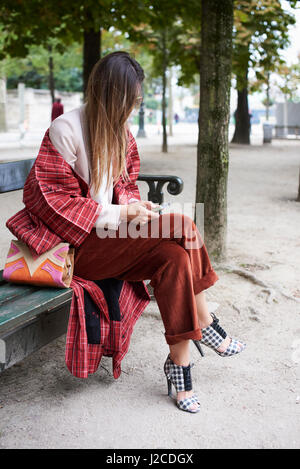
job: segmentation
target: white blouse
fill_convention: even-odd
[[[85,104],[61,115],[52,122],[49,128],[49,135],[51,142],[65,160],[86,183],[90,186],[89,163],[90,159],[89,157],[88,146],[86,138],[87,132],[86,122],[84,113],[85,105]],[[107,173],[104,174],[103,180],[99,190],[96,194],[91,186],[90,189],[91,197],[98,203],[102,205],[102,209],[99,216],[96,221],[95,227],[100,228],[106,226],[107,228],[117,230],[120,223],[120,205],[116,204],[112,204],[113,192],[112,163],[111,165],[111,176],[107,191],[106,189]],[[138,200],[131,198],[129,204]]]

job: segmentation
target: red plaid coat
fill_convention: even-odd
[[[91,231],[102,207],[91,198],[89,188],[85,181],[77,175],[52,144],[47,129],[37,157],[24,186],[23,200],[25,208],[9,219],[6,224],[16,238],[25,242],[29,248],[39,255],[63,241],[78,248]],[[113,373],[115,378],[119,378],[121,371],[121,362],[128,350],[131,334],[135,323],[151,299],[144,282],[134,282],[124,281],[119,300],[121,322],[109,320],[107,304],[103,292],[95,283],[74,276],[72,282],[73,293],[66,342],[66,364],[71,373],[77,377],[84,378],[96,371],[103,355],[111,356],[113,360]],[[126,158],[130,184],[121,176],[114,189],[113,202],[117,204],[126,204],[132,197],[140,199],[139,189],[136,183],[140,166],[140,161],[135,140],[130,131]],[[86,289],[100,310],[101,344],[88,344],[85,323],[83,289]]]

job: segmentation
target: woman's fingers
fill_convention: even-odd
[[[141,201],[141,202],[148,210],[152,210],[157,207],[159,207],[159,204],[154,203],[151,201]]]
[[[143,225],[149,222],[149,220],[159,218],[159,214],[145,208],[146,207],[141,207],[138,214],[130,220],[135,224],[139,224]]]
[[[152,219],[159,218],[159,213],[155,212],[152,210],[150,210],[146,209],[146,213],[148,216],[148,218]]]
[[[127,205],[127,221],[132,222],[135,224],[139,224],[144,225],[152,219],[159,218],[159,213],[152,210],[155,206],[159,205],[153,203],[149,201],[140,201]]]

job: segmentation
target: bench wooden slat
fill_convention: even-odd
[[[70,302],[72,297],[72,289],[39,288],[37,287],[34,291],[20,297],[20,296],[7,303],[3,303],[0,307],[0,326],[1,334],[24,323],[41,313],[49,311],[64,303]]]
[[[19,362],[32,353],[38,350],[45,345],[66,333],[68,325],[70,303],[65,303],[47,314],[41,314],[16,328],[1,335],[0,342],[0,373],[14,364]]]
[[[35,291],[36,289],[35,287],[22,285],[11,284],[5,283],[3,280],[2,286],[0,283],[0,308],[5,302],[9,302],[12,300],[17,298],[18,297],[26,295]]]

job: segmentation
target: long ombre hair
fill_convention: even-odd
[[[90,167],[91,169],[90,184],[97,193],[102,182],[104,172],[107,172],[107,187],[111,176],[110,165],[114,158],[117,164],[117,173],[114,184],[124,171],[125,179],[129,180],[126,164],[126,155],[128,140],[127,121],[130,114],[141,98],[142,84],[144,77],[143,70],[136,60],[131,57],[127,52],[118,51],[106,55],[95,64],[89,77],[85,98],[86,106],[85,108],[91,155]]]

